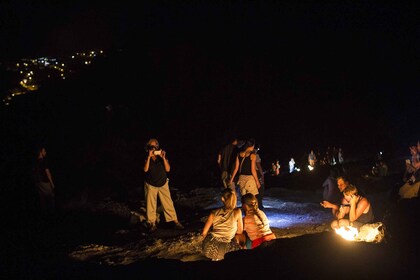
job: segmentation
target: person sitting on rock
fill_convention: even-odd
[[[221,197],[224,207],[213,210],[208,217],[201,234],[203,240],[202,243],[202,251],[205,256],[213,261],[223,260],[226,253],[241,249],[237,240],[235,237],[243,233],[243,226],[242,213],[241,209],[236,207],[237,199],[236,193],[231,188],[227,188],[222,191]]]
[[[344,196],[339,210],[336,214],[336,218],[331,224],[331,228],[336,229],[343,227],[350,226],[354,227],[358,229],[365,224],[372,223],[374,220],[374,215],[371,203],[367,198],[362,196],[358,194],[358,190],[355,186],[350,184],[344,189],[343,194]],[[349,218],[344,218],[347,214]]]
[[[263,211],[259,209],[258,205],[258,201],[256,197],[251,193],[247,193],[241,197],[242,205],[243,210],[245,214],[244,219],[243,217],[244,231],[243,238],[241,244],[244,248],[253,249],[257,247],[263,243],[276,239],[276,235],[271,231],[268,219]]]

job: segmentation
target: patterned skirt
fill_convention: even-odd
[[[234,238],[230,241],[226,241],[226,239],[214,237],[210,232],[203,241],[202,246],[202,251],[205,256],[210,259],[215,260],[220,260],[224,259],[225,254],[229,252],[236,251],[240,249],[241,249],[239,245]]]

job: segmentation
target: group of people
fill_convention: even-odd
[[[341,165],[341,167],[344,163],[344,153],[342,148],[336,148],[335,145],[332,149],[329,145],[326,150],[324,155],[322,157],[319,150],[315,154],[314,150],[310,150],[309,154],[308,155],[308,165],[310,169],[314,168],[316,164],[323,165],[331,165],[329,166]]]
[[[344,175],[339,175],[337,169],[331,169],[329,176],[327,178],[323,184],[324,189],[323,196],[323,201],[320,203],[322,207],[331,209],[333,220],[331,223],[331,229],[337,229],[343,227],[351,226],[358,229],[365,224],[372,223],[374,220],[374,214],[370,200],[354,185],[349,182],[348,178]]]
[[[224,187],[221,196],[223,207],[213,210],[209,215],[201,233],[202,239],[202,249],[204,256],[214,261],[223,260],[226,253],[242,249],[253,249],[265,242],[272,240],[276,238],[275,234],[271,231],[268,219],[263,210],[262,199],[264,191],[264,173],[261,163],[261,159],[258,153],[259,148],[255,148],[255,139],[251,138],[244,142],[234,138],[230,143],[222,148],[218,154],[217,162],[220,168],[221,176],[221,180]],[[241,198],[241,204],[242,208],[237,207],[238,196]]]
[[[280,172],[281,166],[279,162],[279,160],[275,160],[277,161],[271,163],[271,176],[276,176],[280,175]]]
[[[399,193],[400,199],[409,199],[414,197],[418,197],[418,195],[420,184],[420,141],[417,141],[417,145],[410,145],[409,148],[410,154],[410,158],[406,159],[405,166],[405,172],[402,179],[404,184],[399,188]]]
[[[221,173],[221,180],[224,187],[220,197],[224,206],[211,211],[201,232],[203,255],[212,260],[216,261],[224,259],[226,253],[242,249],[253,249],[266,242],[276,239],[275,234],[271,231],[268,219],[262,208],[262,198],[264,182],[264,172],[261,166],[261,159],[255,146],[255,139],[250,139],[244,142],[235,138],[219,152],[217,160]],[[332,217],[331,228],[335,229],[348,226],[359,228],[365,224],[373,222],[375,217],[371,203],[364,193],[351,183],[345,175],[339,174],[338,169],[332,168],[330,174],[323,184],[324,190],[321,206],[331,209]],[[165,151],[160,149],[158,140],[153,138],[147,142],[146,148],[147,154],[144,166],[144,171],[146,175],[144,184],[147,209],[147,220],[151,231],[156,230],[156,220],[157,200],[159,196],[164,212],[166,222],[173,222],[176,228],[180,229],[184,228],[178,219],[170,193],[167,174],[170,170],[170,165]],[[414,179],[420,166],[420,142],[415,149],[410,147],[412,154],[409,166],[407,161],[407,182]],[[237,207],[238,196],[241,200],[241,207]]]
[[[261,165],[261,160],[253,138],[243,142],[235,138],[219,152],[217,161],[221,172],[221,179],[224,187],[221,196],[223,207],[212,210],[201,232],[203,255],[215,261],[223,259],[226,253],[242,249],[253,249],[265,242],[275,239],[275,234],[271,231],[268,219],[263,210],[262,199],[264,188],[264,172]],[[147,226],[150,232],[157,230],[157,207],[159,198],[166,222],[172,223],[176,229],[184,229],[183,225],[179,222],[170,191],[168,173],[171,167],[165,150],[161,149],[157,138],[150,138],[145,145],[146,155],[144,165],[145,178],[144,186],[146,205]],[[324,189],[322,207],[331,209],[333,220],[330,226],[335,229],[345,226],[352,226],[358,228],[365,224],[373,222],[374,215],[371,203],[367,197],[343,175],[339,175],[337,169],[333,169],[323,184]],[[41,147],[37,152],[37,159],[33,171],[34,177],[43,209],[53,210],[55,206],[55,186],[47,160],[45,147]],[[406,161],[406,173],[404,177],[405,183],[410,185],[419,184],[420,154],[420,141],[416,146],[410,147],[411,159]],[[310,164],[315,164],[316,159],[309,157]],[[241,200],[241,208],[237,206],[238,196]]]
[[[242,209],[237,206],[237,195],[231,188],[226,188],[222,191],[221,200],[223,203],[223,207],[211,211],[201,233],[202,241],[202,253],[208,258],[214,261],[223,260],[226,253],[243,249],[253,249],[259,246],[263,243],[276,239],[275,234],[271,231],[268,219],[264,212],[258,208],[258,199],[251,193],[247,193],[241,196]]]
[[[245,195],[246,193],[250,193],[257,197],[259,203],[259,207],[263,210],[264,180],[264,171],[261,164],[261,158],[256,147],[255,139],[251,138],[243,142],[234,137],[232,141],[221,149],[218,154],[217,161],[220,171],[220,177],[223,187],[232,189],[239,196]],[[237,192],[237,186],[239,190]]]

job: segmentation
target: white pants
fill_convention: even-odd
[[[166,222],[178,221],[177,216],[171,196],[169,188],[168,181],[161,187],[156,187],[149,184],[145,182],[144,184],[146,203],[146,211],[147,219],[148,223],[155,224],[157,217],[157,198],[159,197],[163,209]]]
[[[258,188],[254,178],[252,175],[240,175],[237,183],[239,185],[241,194],[242,196],[246,194],[247,193],[251,193],[256,196],[257,195],[259,194]]]

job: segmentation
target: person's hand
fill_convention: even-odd
[[[332,207],[330,202],[323,200],[325,201],[320,202],[320,205],[324,207],[325,208],[332,208]]]
[[[154,149],[153,151],[152,149],[148,151],[149,155],[148,154],[149,158],[153,156],[154,154]]]
[[[359,196],[353,195],[351,197],[350,204],[354,204],[355,205],[359,198]]]
[[[163,150],[162,150],[160,155],[158,155],[164,159],[166,159],[166,152]]]

